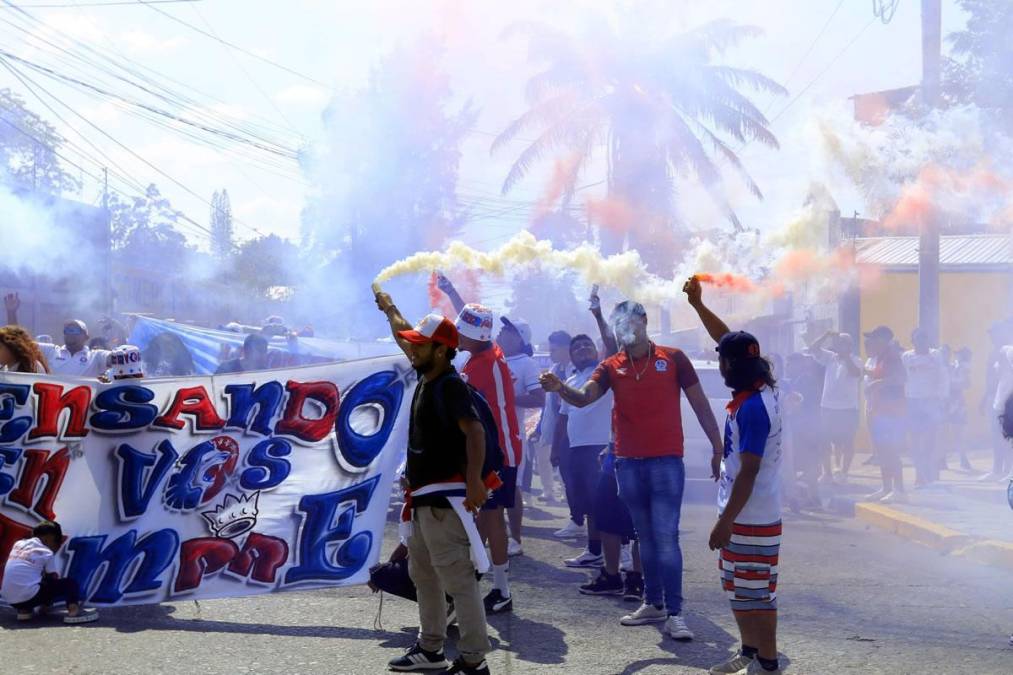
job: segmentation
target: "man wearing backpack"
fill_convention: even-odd
[[[441,316],[429,314],[413,330],[386,293],[376,292],[376,305],[387,317],[396,341],[420,376],[412,401],[405,477],[407,482],[406,513],[411,517],[407,543],[409,554],[409,572],[417,590],[420,621],[419,640],[402,656],[389,661],[391,670],[406,672],[439,670],[448,673],[487,675],[489,670],[484,657],[490,648],[485,613],[475,573],[477,568],[489,566],[473,518],[487,499],[488,489],[483,473],[486,450],[486,432],[468,386],[461,380],[452,364],[460,338],[454,323]],[[444,654],[447,608],[445,592],[454,600],[460,635],[458,642],[459,657],[449,664]]]

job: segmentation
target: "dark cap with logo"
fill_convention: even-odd
[[[724,334],[717,345],[716,350],[722,358],[729,360],[734,360],[760,358],[761,354],[758,340],[750,333],[743,331],[734,331]]]

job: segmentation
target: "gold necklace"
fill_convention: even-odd
[[[653,350],[653,344],[649,342],[648,345],[648,352],[645,356],[645,363],[643,369],[638,372],[634,358],[631,353],[627,349],[627,355],[630,361],[635,377],[635,381],[639,382],[641,378],[646,372],[649,366]]]

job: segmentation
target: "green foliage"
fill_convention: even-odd
[[[8,89],[0,89],[0,178],[6,178],[18,186],[55,195],[76,191],[81,187],[78,179],[64,169],[57,154],[65,140],[56,132],[54,127],[28,108],[22,98]]]

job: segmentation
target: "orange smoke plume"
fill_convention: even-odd
[[[730,273],[713,274],[709,273],[698,273],[693,277],[702,283],[712,285],[721,288],[725,288],[737,292],[753,292],[758,290],[758,286],[751,280],[744,276]]]
[[[636,215],[632,206],[624,200],[612,196],[601,199],[588,198],[586,202],[586,208],[589,221],[599,224],[617,233],[626,233],[631,229],[636,221]]]
[[[980,203],[998,198],[1007,202],[1013,192],[1013,182],[981,164],[965,172],[933,164],[922,168],[914,182],[905,185],[896,204],[883,220],[884,227],[894,230],[916,230],[933,219],[942,216],[948,205],[956,203]]]
[[[574,174],[578,167],[581,158],[579,154],[574,153],[564,158],[555,160],[552,176],[542,196],[539,201],[535,212],[536,218],[550,213],[555,205],[563,195],[568,185],[572,183],[575,178]]]
[[[454,318],[457,314],[450,300],[438,287],[437,272],[433,271],[427,285],[428,298],[431,309],[447,317]],[[455,281],[455,286],[465,302],[476,301],[481,297],[481,289],[478,274],[475,270],[463,270]]]

